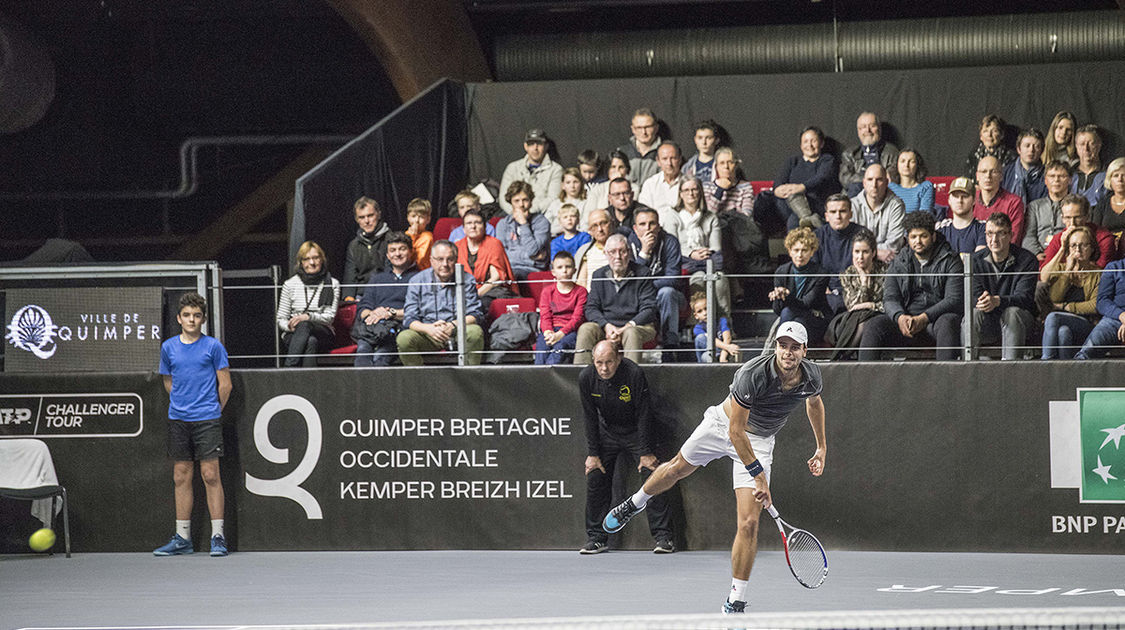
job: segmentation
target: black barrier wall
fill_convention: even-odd
[[[577,549],[582,543],[584,435],[576,381],[579,368],[436,368],[235,371],[235,391],[224,415],[231,454],[223,464],[232,542],[241,550],[390,549]],[[1114,363],[981,362],[969,364],[823,364],[829,447],[825,476],[813,480],[805,466],[814,444],[804,413],[796,413],[778,436],[772,488],[776,502],[791,520],[816,532],[831,549],[1121,553],[1125,546],[1125,445],[1114,444],[1110,430],[1125,422],[1125,394],[1110,393],[1078,408],[1079,388],[1111,388],[1123,385]],[[0,377],[0,394],[135,393],[144,401],[144,430],[136,437],[47,437],[61,481],[69,490],[75,551],[148,551],[168,538],[173,518],[170,473],[164,453],[166,396],[153,375],[120,374],[61,378]],[[660,421],[673,451],[697,424],[704,408],[724,398],[735,366],[646,366]],[[675,510],[686,549],[724,549],[733,536],[734,506],[729,462],[718,461],[682,482]],[[1085,473],[1080,444],[1092,438],[1099,462],[1114,480]],[[642,516],[619,544],[633,548],[651,548]],[[201,499],[195,507],[197,544],[208,532]],[[777,547],[776,536],[765,534],[763,546]],[[11,425],[0,423],[0,436],[12,436]],[[638,481],[634,472],[624,481],[631,491]]]

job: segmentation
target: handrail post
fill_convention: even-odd
[[[708,337],[706,353],[710,363],[715,360],[716,319],[715,296],[715,288],[716,276],[714,268],[714,262],[712,258],[706,259],[706,278],[705,282],[707,311],[707,315],[706,328]]]
[[[456,325],[457,341],[457,356],[458,366],[465,366],[465,299],[463,279],[464,275],[463,267],[459,264],[455,264],[455,279],[456,285],[455,289],[457,326]]]
[[[971,254],[962,253],[961,257],[963,265],[963,310],[962,333],[962,360],[967,361],[977,360],[977,336],[978,332],[974,323],[974,307],[972,279],[973,270]]]

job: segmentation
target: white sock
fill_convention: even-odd
[[[745,595],[748,584],[748,580],[740,580],[736,578],[732,578],[732,583],[731,592],[727,600],[731,602],[738,601],[746,602],[746,597]]]
[[[176,533],[186,540],[190,540],[191,533],[190,532],[190,520],[176,520]]]
[[[212,537],[217,535],[224,536],[224,529],[223,531],[224,524],[224,519],[211,519],[212,533]]]
[[[631,499],[634,505],[638,508],[644,507],[649,499],[654,495],[650,495],[645,492],[642,486],[632,497]]]

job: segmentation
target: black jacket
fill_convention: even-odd
[[[389,227],[380,220],[371,236],[366,235],[357,229],[357,236],[347,245],[345,264],[344,284],[361,284],[367,281],[373,272],[383,271],[388,265],[386,257],[387,239],[390,232]],[[348,286],[343,288],[342,297],[362,297],[364,287]]]
[[[1038,259],[1033,253],[1012,243],[1008,258],[998,265],[992,261],[991,253],[987,248],[973,253],[973,297],[975,302],[985,290],[992,295],[1000,297],[1000,309],[1016,306],[1035,313],[1036,309],[1034,295],[1039,273]]]
[[[929,262],[923,267],[909,247],[903,247],[888,267],[885,284],[884,301],[885,313],[895,322],[901,314],[918,315],[925,312],[931,322],[946,313],[961,313],[963,309],[963,265],[959,256],[940,233],[934,233],[935,243]],[[926,274],[921,276],[895,276],[895,274]]]

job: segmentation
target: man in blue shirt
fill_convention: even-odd
[[[176,532],[168,543],[154,550],[155,556],[190,555],[194,550],[190,532],[190,521],[192,509],[194,460],[198,460],[212,522],[211,556],[226,556],[228,552],[223,529],[225,497],[220,478],[219,458],[223,455],[221,414],[232,390],[227,353],[219,341],[202,333],[202,326],[205,322],[206,300],[198,293],[190,292],[180,296],[177,317],[182,333],[162,343],[159,370],[170,398],[168,454],[174,460],[173,472],[176,521]]]
[[[431,248],[431,267],[410,278],[404,308],[403,331],[398,334],[396,341],[402,365],[413,366],[422,365],[423,359],[419,352],[453,349],[457,336],[457,312],[455,278],[457,248],[447,240],[438,240]],[[483,320],[484,315],[472,272],[464,270],[462,282],[465,302],[465,358],[468,365],[479,365],[485,339],[479,322]]]
[[[1001,188],[1021,197],[1026,208],[1028,203],[1046,196],[1047,190],[1044,180],[1044,166],[1041,160],[1043,149],[1043,135],[1038,129],[1032,128],[1020,131],[1017,141],[1017,151],[1019,159],[1005,165]]]
[[[390,267],[384,271],[373,273],[369,279],[361,300],[357,307],[357,323],[353,333],[357,343],[355,366],[359,367],[392,365],[396,348],[396,335],[401,330],[404,317],[406,296],[410,279],[419,272],[413,259],[412,238],[401,232],[394,232],[389,235],[387,246],[387,257]]]

